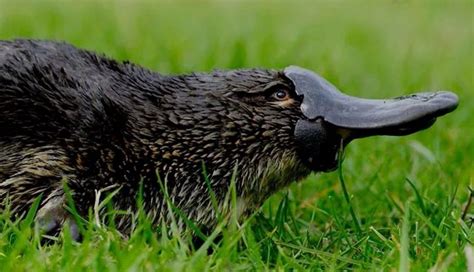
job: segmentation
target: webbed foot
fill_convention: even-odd
[[[35,221],[36,227],[40,232],[43,238],[46,239],[54,240],[54,237],[58,237],[61,231],[66,227],[67,227],[71,236],[74,241],[80,241],[81,237],[79,229],[77,223],[67,211],[65,208],[65,201],[63,196],[50,199],[38,210]]]

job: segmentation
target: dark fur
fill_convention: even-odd
[[[83,216],[93,206],[97,191],[106,188],[110,191],[120,188],[114,202],[114,209],[134,211],[140,182],[143,181],[144,207],[154,222],[167,221],[169,217],[157,175],[166,184],[170,197],[174,204],[200,225],[213,226],[216,218],[203,173],[203,163],[221,209],[225,213],[224,200],[235,168],[237,195],[244,202],[242,213],[247,213],[261,205],[266,198],[280,188],[309,173],[296,157],[293,133],[294,125],[301,115],[298,101],[287,107],[278,106],[268,98],[274,88],[289,88],[290,84],[279,71],[257,69],[222,71],[174,76],[164,76],[126,62],[120,63],[64,43],[41,41],[18,40],[0,42],[0,199],[10,201],[13,212],[21,216],[37,196],[43,195],[39,216],[53,219],[60,224],[66,217],[62,180],[66,180],[72,191],[76,206]],[[130,226],[129,216],[118,222],[120,230]]]

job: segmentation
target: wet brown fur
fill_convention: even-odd
[[[249,69],[171,76],[165,76],[126,62],[120,63],[64,43],[42,41],[18,40],[14,41],[0,41],[0,177],[0,211],[8,201],[13,214],[22,216],[37,196],[43,195],[38,217],[48,224],[62,224],[68,215],[65,211],[64,180],[71,189],[77,210],[85,217],[93,206],[98,191],[108,188],[119,189],[113,203],[115,209],[133,212],[136,208],[137,195],[142,181],[144,207],[152,220],[157,223],[169,220],[170,216],[158,180],[163,181],[173,203],[199,225],[211,227],[217,221],[203,173],[204,166],[213,191],[222,207],[234,172],[238,197],[242,202],[242,214],[247,214],[260,206],[267,197],[291,182],[308,174],[309,170],[301,164],[296,154],[293,133],[295,123],[301,116],[299,101],[295,96],[290,83],[279,71],[260,69]],[[290,92],[290,100],[276,102],[271,95],[280,87]],[[130,217],[126,216],[117,221],[118,228],[124,230],[130,227]]]

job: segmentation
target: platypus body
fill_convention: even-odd
[[[353,139],[374,135],[405,135],[429,127],[437,117],[454,110],[458,104],[456,95],[449,92],[422,93],[389,100],[369,100],[346,96],[314,72],[293,65],[282,70],[244,69],[182,75],[163,75],[127,62],[118,62],[68,44],[49,41],[16,40],[0,42],[0,201],[0,211],[8,207],[14,216],[23,216],[36,198],[41,197],[36,220],[46,232],[60,228],[70,218],[64,182],[69,189],[77,211],[85,217],[98,199],[114,191],[113,209],[132,213],[136,210],[138,196],[143,200],[143,208],[155,224],[168,223],[171,217],[166,198],[199,226],[213,227],[217,221],[216,213],[227,214],[229,207],[225,200],[232,180],[235,184],[239,216],[244,216],[259,207],[271,194],[292,182],[300,180],[313,171],[332,171],[337,166],[340,150]],[[131,227],[131,216],[120,216],[116,223],[119,230],[125,231]],[[211,194],[216,197],[217,209],[212,205]]]

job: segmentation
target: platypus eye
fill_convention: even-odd
[[[288,99],[290,96],[290,95],[287,90],[280,89],[278,90],[277,91],[273,93],[273,97],[276,99],[281,101],[284,100]]]
[[[274,91],[271,95],[272,100],[279,101],[284,101],[289,99],[290,98],[290,94],[288,90],[282,88],[278,88],[278,89]]]

